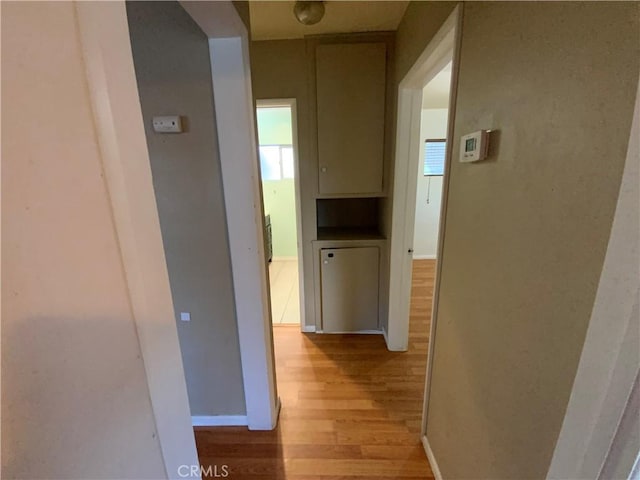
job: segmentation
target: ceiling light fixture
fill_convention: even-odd
[[[324,2],[319,0],[299,0],[295,2],[294,11],[295,16],[299,22],[305,25],[313,25],[319,22],[323,18],[325,11]]]

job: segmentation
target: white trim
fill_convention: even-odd
[[[432,471],[434,475],[435,480],[442,480],[443,478],[436,459],[434,454],[427,439],[426,435],[421,435],[421,441],[429,462]]]
[[[246,38],[240,37],[210,39],[211,65],[221,164],[234,287],[234,291],[248,422],[249,429],[267,430],[275,428],[276,422],[272,412],[276,401],[275,373],[264,246],[264,220],[260,190],[260,179],[255,126],[255,114],[251,91],[248,48]],[[211,2],[212,9],[218,2]]]
[[[609,241],[592,313],[574,383],[561,429],[547,476],[554,479],[567,478],[598,478],[612,442],[639,367],[640,338],[638,330],[638,299],[640,295],[640,279],[638,275],[638,266],[640,262],[640,225],[638,201],[640,193],[640,84],[639,82],[627,155]]]
[[[264,243],[264,217],[262,206],[254,103],[251,85],[248,32],[230,0],[212,2],[182,1],[182,5],[209,38],[209,45],[220,158],[234,287],[234,293],[248,424],[250,430],[270,430],[276,427],[278,399],[276,395],[275,372]]]
[[[630,480],[637,480],[640,476],[640,453],[636,459],[636,460],[632,469],[631,475],[629,477]]]
[[[305,333],[315,333],[316,331],[316,326],[314,325],[304,325],[301,327],[301,331]]]
[[[457,5],[401,82],[398,89],[398,100],[394,181],[392,215],[392,231],[389,251],[390,259],[389,287],[388,340],[388,349],[395,351],[406,351],[408,347],[411,280],[411,255],[414,233],[416,203],[417,177],[421,161],[421,151],[420,127],[422,107],[422,92],[425,85],[455,56],[454,52],[460,31],[461,7]],[[453,142],[447,142],[447,151],[440,217],[440,237],[443,230],[443,223],[446,211],[446,189]],[[454,79],[457,67],[457,58],[453,58],[452,85],[450,96],[450,113],[448,117],[448,137],[452,135],[452,128],[455,118],[455,109],[451,108],[455,99]],[[440,257],[442,246],[442,240],[438,245],[438,257]],[[436,288],[439,279],[436,275]]]
[[[180,0],[179,2],[184,9],[196,22],[205,34],[210,38],[222,38],[246,36],[246,28],[242,20],[238,14],[232,2],[227,0],[218,0],[214,2],[209,2],[198,0]],[[219,3],[215,7],[210,3]]]
[[[197,427],[227,426],[247,426],[247,415],[219,415],[215,416],[191,416],[192,426]]]
[[[291,107],[292,121],[292,137],[294,153],[294,158],[295,176],[294,180],[295,198],[296,222],[297,248],[299,295],[299,309],[301,332],[306,324],[306,307],[305,288],[303,235],[302,218],[302,200],[301,175],[299,151],[298,136],[298,123],[297,102],[295,98],[287,99],[290,103]]]
[[[95,126],[123,264],[131,307],[138,335],[160,447],[168,478],[179,478],[178,469],[181,465],[198,464],[181,355],[151,174],[150,165],[134,68],[124,2],[76,2],[75,5]]]
[[[435,341],[438,316],[438,303],[442,265],[441,261],[443,253],[449,185],[453,146],[454,141],[448,141],[447,145],[445,171],[443,179],[441,210],[439,221],[437,252],[432,308],[426,375],[422,425],[422,433],[426,435],[428,416],[428,410],[434,350],[432,347]],[[453,33],[453,44],[452,65],[447,132],[447,138],[453,139],[457,96],[458,73],[460,61],[460,51],[463,15],[463,6],[458,4],[447,21]]]
[[[2,418],[2,408],[0,408],[0,466],[5,464],[2,461],[2,436],[1,432]],[[0,360],[2,357],[2,322],[0,319]],[[0,245],[2,237],[2,214],[0,209]],[[0,92],[2,91],[1,86],[2,81],[1,80],[2,75],[1,74],[2,69],[0,64]],[[1,136],[2,138],[1,117],[0,119],[0,144],[2,143]],[[2,392],[2,383],[0,380],[0,399],[3,399]],[[2,3],[0,0],[0,20],[2,17]],[[2,312],[2,299],[0,294],[0,312]],[[0,280],[2,277],[2,266],[0,261]],[[2,182],[0,182],[0,200],[2,197],[1,190],[2,190],[1,186]],[[1,165],[0,168],[1,171]]]
[[[296,104],[296,98],[256,98],[256,108],[266,108],[273,107],[271,108],[284,107],[290,107]],[[295,142],[295,138],[292,137],[292,141]]]
[[[623,413],[614,438],[598,478],[600,480],[605,480],[615,478],[621,478],[638,480],[637,464],[640,459],[640,369],[636,376],[633,387]],[[638,310],[638,304],[636,304],[636,319],[639,315]]]
[[[438,257],[435,254],[419,255],[414,254],[412,258],[414,259],[412,260],[434,260]]]
[[[295,205],[297,245],[297,256],[293,257],[274,257],[273,260],[298,260],[298,267],[300,318],[301,331],[305,331],[303,326],[306,325],[306,319],[304,275],[303,241],[302,218],[301,183],[300,166],[299,160],[298,129],[297,99],[293,98],[285,98],[283,99],[262,99],[256,100],[256,107],[275,107],[282,106],[289,107],[291,111],[292,129],[292,137],[294,156],[294,185]]]
[[[411,258],[416,202],[415,198],[417,183],[409,181],[408,178],[413,178],[413,164],[418,161],[418,150],[422,93],[422,88],[409,89],[400,87],[398,95],[398,113],[397,124],[393,206],[391,239],[389,249],[390,260],[389,279],[389,305],[387,333],[388,349],[394,351],[404,351],[408,349],[411,278],[411,266],[407,265]],[[407,222],[409,216],[413,219],[410,227]]]

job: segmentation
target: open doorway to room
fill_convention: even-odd
[[[431,317],[438,247],[447,140],[447,133],[452,62],[450,61],[423,87],[420,117],[420,158],[416,182],[416,197],[413,240],[410,315],[411,319],[409,331],[410,338],[416,335],[425,334],[431,330]]]
[[[301,237],[299,216],[300,212],[300,199],[298,179],[295,100],[257,100],[256,116],[257,118],[262,191],[265,221],[265,250],[269,273],[272,325],[300,325],[305,323],[301,320],[303,300],[301,296],[302,262],[299,241]]]
[[[437,251],[440,213],[447,137],[447,127],[451,72],[451,61],[424,87],[420,123],[421,160],[417,177],[416,202],[413,247],[413,257],[414,263],[428,260],[432,263],[436,259]]]
[[[427,358],[421,431],[422,442],[430,462],[436,473],[437,467],[425,435],[427,422],[431,367],[433,354],[431,345],[436,334],[438,303],[439,276],[447,203],[448,177],[451,165],[458,57],[460,24],[461,18],[459,5],[453,11],[399,84],[394,184],[393,224],[390,251],[390,282],[389,319],[396,319],[389,325],[388,344],[390,349],[411,351]]]

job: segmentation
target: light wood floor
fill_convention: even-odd
[[[269,266],[272,318],[273,325],[284,324],[300,324],[299,284],[298,275],[298,260],[285,260],[273,259]]]
[[[251,432],[242,427],[195,428],[198,452],[202,465],[229,465],[229,479],[256,480],[278,479],[297,480],[353,480],[396,479],[413,480],[434,478],[419,439],[434,273],[434,260],[414,261],[409,352],[397,353],[387,351],[382,337],[377,335],[326,335],[302,334],[296,326],[274,326],[274,336],[278,387],[282,406],[278,429],[268,432]]]

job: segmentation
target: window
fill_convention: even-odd
[[[446,140],[442,139],[430,139],[425,141],[424,153],[423,174],[425,176],[442,176],[444,172],[444,168],[446,148]]]
[[[290,145],[259,145],[259,152],[260,162],[261,168],[262,180],[271,180],[294,179],[294,166],[293,147]]]
[[[282,176],[281,174],[280,159],[280,146],[259,146],[262,180],[280,180]]]
[[[282,178],[287,179],[294,179],[294,165],[293,146],[281,146],[280,152],[281,154]]]

